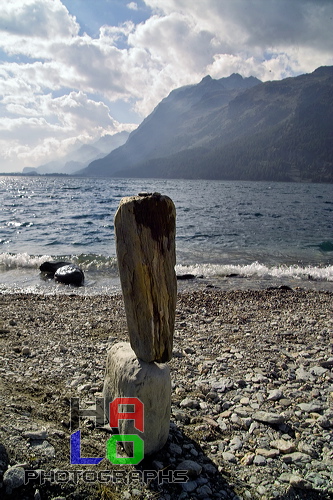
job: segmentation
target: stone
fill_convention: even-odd
[[[5,447],[4,445],[0,443],[0,473],[5,470],[6,470],[7,467],[9,462],[9,458]]]
[[[189,493],[194,491],[198,486],[197,482],[192,480],[193,481],[189,481],[182,484],[182,488],[184,491]]]
[[[291,440],[278,439],[270,442],[270,446],[279,450],[279,452],[286,454],[294,452],[296,449],[296,444]]]
[[[204,499],[211,498],[212,492],[211,488],[207,485],[203,485],[197,489],[197,498],[202,499]]]
[[[180,402],[180,406],[183,408],[190,408],[195,409],[199,408],[199,402],[193,399],[190,398],[186,398]]]
[[[236,451],[241,449],[243,445],[243,443],[241,439],[237,436],[236,436],[230,441],[229,446],[230,450],[232,451]]]
[[[161,449],[166,442],[169,434],[171,399],[171,383],[169,366],[167,364],[147,363],[137,358],[129,343],[123,342],[112,346],[108,353],[103,391],[106,407],[117,397],[135,397],[140,399],[144,406],[144,432],[135,429],[133,420],[119,420],[118,427],[120,434],[138,434],[144,441],[144,454],[149,455]],[[132,455],[132,442],[123,442],[124,447],[127,454]]]
[[[322,405],[320,403],[312,402],[310,403],[302,403],[298,404],[298,407],[303,411],[307,413],[313,412],[318,413],[316,412],[321,412],[323,409]]]
[[[253,413],[252,418],[255,420],[272,425],[275,425],[280,424],[284,422],[284,416],[279,414],[272,413],[263,411],[258,411]]]
[[[253,462],[255,457],[255,454],[251,452],[248,452],[243,456],[241,460],[241,464],[244,465],[249,466],[247,465],[252,465]]]
[[[265,457],[261,455],[256,455],[254,458],[253,463],[254,465],[261,466],[265,466],[267,463],[267,461]]]
[[[296,371],[296,379],[299,380],[304,381],[308,381],[311,377],[311,376],[310,372],[306,371],[303,366],[300,366]]]
[[[61,261],[57,261],[55,262],[45,262],[39,266],[40,271],[46,273],[48,278],[53,278],[57,270],[62,267],[67,266],[72,264],[69,262]]]
[[[267,397],[267,400],[272,401],[277,401],[283,398],[283,394],[282,390],[278,389],[274,389],[276,390],[272,390]]]
[[[115,216],[115,229],[118,266],[125,307],[129,335],[132,348],[138,357],[146,362],[168,362],[172,356],[173,338],[177,292],[177,281],[174,268],[176,263],[175,250],[175,220],[176,214],[174,204],[169,197],[155,193],[123,198]]]
[[[279,451],[277,449],[273,449],[257,448],[256,451],[257,455],[263,456],[265,458],[275,458],[279,455]]]
[[[24,437],[33,440],[43,440],[47,438],[47,430],[45,429],[39,429],[41,430],[29,431],[25,431],[23,434]]]
[[[317,423],[324,429],[328,429],[333,427],[333,416],[329,417],[328,415],[322,415],[317,419]]]
[[[84,284],[84,274],[82,270],[76,266],[71,264],[71,265],[62,266],[55,272],[54,277],[55,281],[68,285],[81,286]]]
[[[327,372],[327,368],[325,368],[321,366],[315,366],[311,368],[310,371],[311,374],[317,376],[321,376]]]
[[[25,476],[25,472],[24,468],[20,467],[12,467],[8,469],[4,472],[3,478],[3,482],[6,489],[6,493],[10,495],[12,494],[12,490],[16,489],[24,485]]]
[[[296,474],[292,474],[289,481],[291,486],[304,490],[308,489],[312,489],[312,487],[311,483],[300,476]]]
[[[169,450],[171,454],[171,455],[175,456],[180,455],[182,455],[182,448],[178,445],[175,443],[171,443],[169,446]]]
[[[223,452],[222,455],[223,460],[229,462],[233,463],[237,463],[237,460],[234,454],[230,452]]]
[[[179,470],[186,471],[189,478],[193,478],[199,476],[202,470],[202,466],[196,462],[192,460],[185,460],[181,462],[181,463],[177,465],[176,470]]]
[[[311,457],[309,455],[299,452],[292,452],[294,453],[283,455],[282,458],[283,462],[287,464],[302,464],[307,463],[311,461]]]

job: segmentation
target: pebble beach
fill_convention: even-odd
[[[114,466],[106,458],[97,466],[70,465],[69,439],[70,399],[79,396],[81,407],[89,407],[102,392],[107,351],[115,342],[128,340],[126,320],[121,295],[82,296],[75,293],[45,295],[21,293],[0,294],[0,341],[1,356],[0,373],[0,497],[6,499],[175,499],[333,499],[333,345],[332,292],[295,289],[224,291],[212,286],[200,289],[178,293],[173,355],[170,365],[172,380],[172,406],[169,438],[163,449],[136,466]],[[109,436],[108,429],[96,428],[92,418],[82,419],[82,455],[92,457],[105,456],[105,443]],[[188,481],[180,483],[156,480],[142,481],[143,470],[157,471],[186,470]],[[79,475],[62,478],[54,476],[54,471],[70,471],[76,469],[92,471],[91,481],[85,480]],[[112,471],[121,469],[129,475],[120,479],[112,478]],[[36,479],[25,485],[26,471],[36,471]],[[99,481],[97,471],[109,471],[109,481]],[[44,482],[40,480],[40,470],[49,473]]]

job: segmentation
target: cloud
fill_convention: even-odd
[[[145,0],[145,3],[161,15],[170,15],[176,12],[185,16],[202,29],[213,35],[216,48],[214,58],[221,60],[222,56],[230,62],[234,56],[236,62],[240,58],[245,62],[252,58],[255,62],[256,76],[260,75],[266,79],[271,76],[265,70],[266,62],[275,58],[281,62],[284,55],[287,66],[275,74],[278,79],[288,72],[312,71],[318,66],[332,63],[333,38],[331,34],[331,23],[333,11],[332,3],[327,0],[271,0],[267,1],[257,0],[206,0],[204,7],[201,0]],[[311,58],[307,56],[307,51],[311,51]],[[225,68],[231,67],[227,64]],[[220,63],[219,68],[223,68]],[[224,72],[221,76],[226,76]]]
[[[105,22],[93,36],[83,33],[77,20],[60,0],[13,0],[2,3],[0,17],[0,48],[6,56],[0,66],[0,122],[1,138],[0,147],[1,165],[12,165],[16,155],[23,164],[19,166],[35,165],[68,148],[79,136],[82,141],[91,141],[104,133],[112,133],[134,126],[120,123],[112,116],[112,105],[124,103],[138,114],[137,122],[148,114],[174,88],[199,81],[207,74],[219,79],[236,71],[244,76],[254,75],[263,80],[276,79],[312,71],[319,66],[332,64],[332,39],[331,32],[332,2],[324,0],[204,0],[144,0],[145,10],[139,2],[126,3],[127,9],[148,13],[146,19],[137,24],[120,18],[112,23]]]
[[[131,2],[127,4],[127,7],[132,10],[138,10],[138,6],[136,2]]]

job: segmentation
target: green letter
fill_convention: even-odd
[[[106,445],[106,458],[113,464],[126,464],[137,465],[144,457],[144,440],[139,436],[135,434],[130,435],[113,435],[107,440]],[[117,457],[117,442],[133,442],[133,457]]]

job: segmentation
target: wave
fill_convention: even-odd
[[[269,267],[258,262],[254,262],[248,265],[230,265],[208,264],[182,265],[176,265],[176,273],[180,275],[183,274],[192,274],[196,276],[211,277],[229,277],[266,278],[289,278],[305,280],[324,281],[333,281],[333,266],[320,267],[314,266],[305,266],[293,265],[289,266],[283,265]]]
[[[256,280],[274,280],[279,279],[304,281],[327,282],[333,282],[333,266],[331,265],[321,267],[310,265],[305,266],[297,265],[265,265],[257,261],[247,265],[221,264],[199,264],[187,265],[177,264],[175,270],[177,275],[183,275],[188,274],[209,279],[216,278],[246,278]],[[97,281],[106,277],[115,278],[118,276],[118,269],[116,257],[93,254],[65,255],[59,256],[44,255],[38,256],[25,253],[11,254],[13,253],[0,253],[0,272],[4,272],[17,269],[23,269],[28,270],[39,269],[40,265],[47,261],[68,261],[79,266],[84,271],[90,273],[90,278]]]
[[[48,255],[36,256],[25,253],[11,254],[13,253],[0,253],[0,270],[8,270],[16,268],[30,269],[39,268],[41,264],[47,261],[69,261],[77,265],[87,271],[117,269],[117,259],[114,257],[92,254],[69,255],[55,256]]]

